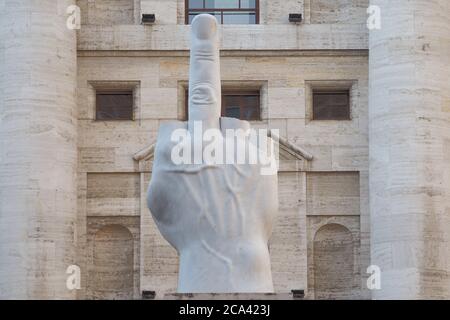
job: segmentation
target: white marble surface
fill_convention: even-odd
[[[249,124],[244,121],[220,117],[220,72],[217,22],[212,16],[199,15],[192,24],[191,44],[189,111],[189,122],[171,122],[163,124],[160,129],[156,146],[152,177],[148,192],[148,205],[158,227],[165,239],[175,247],[180,258],[178,293],[206,293],[273,292],[273,288],[268,243],[272,228],[274,217],[278,208],[277,183],[277,175],[261,175],[260,165],[241,164],[221,165],[175,165],[171,158],[171,150],[175,144],[170,138],[173,131],[182,128],[192,131],[194,121],[201,121],[204,128],[228,129],[248,128]]]

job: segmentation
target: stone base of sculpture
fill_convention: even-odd
[[[300,300],[305,299],[303,295],[295,295],[291,293],[172,293],[164,295],[163,300],[222,300],[226,301],[241,300]]]

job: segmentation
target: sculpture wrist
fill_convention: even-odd
[[[253,241],[249,242],[245,241],[229,242],[226,246],[222,245],[218,249],[204,241],[180,250],[179,292],[191,293],[200,292],[216,292],[215,288],[217,283],[221,283],[222,292],[262,292],[266,293],[273,292],[273,288],[270,270],[270,258],[267,245],[264,241]]]

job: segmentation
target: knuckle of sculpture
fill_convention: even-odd
[[[199,62],[205,62],[203,61],[210,62],[214,62],[214,58],[212,54],[210,53],[197,53],[196,60]]]
[[[212,86],[208,84],[198,84],[192,89],[191,98],[191,103],[198,105],[200,105],[213,104],[217,102],[215,92]]]
[[[214,44],[209,41],[202,41],[198,43],[197,42],[195,53],[195,59],[198,61],[214,61]]]

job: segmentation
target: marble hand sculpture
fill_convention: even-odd
[[[203,129],[217,129],[223,140],[229,139],[225,136],[226,129],[240,129],[247,130],[251,127],[248,122],[230,118],[221,117],[221,91],[218,28],[216,20],[212,15],[200,14],[193,20],[191,28],[191,45],[189,87],[189,120],[185,122],[169,122],[161,125],[157,140],[152,175],[147,196],[148,206],[162,235],[178,251],[180,262],[179,268],[178,293],[240,293],[273,292],[273,287],[268,242],[271,234],[274,217],[278,209],[277,182],[277,174],[261,175],[261,164],[207,164],[203,163],[185,164],[174,164],[172,152],[177,142],[172,141],[171,136],[175,130],[184,129],[193,135],[194,123],[201,123]],[[233,138],[248,140],[248,136],[239,136]],[[251,147],[247,140],[243,145],[247,149]],[[236,147],[236,152],[249,152]]]

